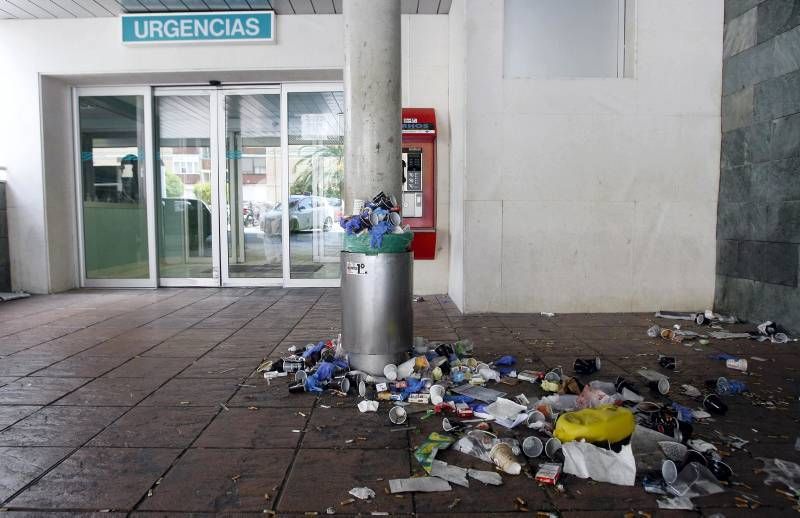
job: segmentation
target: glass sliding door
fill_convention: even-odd
[[[295,285],[331,285],[339,282],[339,254],[342,247],[343,232],[338,222],[343,212],[342,191],[344,167],[344,97],[341,89],[327,85],[321,86],[285,85],[287,111],[288,191],[288,210],[283,211],[288,217],[289,256],[288,281],[298,281]]]
[[[156,91],[157,132],[156,137],[157,157],[158,193],[156,197],[158,217],[158,259],[160,283],[164,285],[184,285],[215,286],[219,284],[216,229],[217,185],[216,116],[216,91],[164,89]]]
[[[270,89],[223,91],[220,101],[220,142],[224,147],[223,169],[220,173],[220,197],[225,200],[220,224],[226,244],[222,251],[222,263],[223,285],[250,285],[281,284],[283,276],[282,183],[280,90]]]
[[[86,286],[119,286],[142,287],[155,285],[154,244],[150,230],[154,217],[150,203],[152,190],[150,179],[150,98],[148,89],[81,89],[76,92],[76,143],[79,166],[78,170],[82,284]]]

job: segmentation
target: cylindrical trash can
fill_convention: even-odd
[[[371,254],[343,252],[341,256],[342,335],[342,345],[349,355],[351,368],[382,377],[385,364],[397,364],[404,360],[413,340],[412,286],[413,280],[413,252]]]

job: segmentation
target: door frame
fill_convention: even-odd
[[[218,144],[217,177],[217,199],[226,200],[227,139],[227,130],[226,101],[227,96],[260,95],[276,95],[281,96],[281,85],[265,85],[261,86],[247,85],[223,87],[218,88],[217,119],[217,140]],[[280,287],[285,285],[285,266],[289,258],[282,253],[283,276],[279,277],[230,277],[229,270],[227,201],[224,211],[222,205],[218,206],[219,252],[220,283],[222,287]],[[281,171],[281,200],[285,210],[285,195],[288,191],[288,186],[285,182],[283,171]],[[280,118],[281,122],[281,158],[285,153],[282,122],[284,117],[283,107],[281,102]],[[281,243],[285,243],[289,237],[282,230]]]
[[[284,260],[283,264],[284,280],[284,287],[339,287],[341,283],[341,278],[331,279],[292,279],[291,274],[291,265],[288,202],[289,198],[289,146],[288,141],[289,137],[288,118],[288,95],[292,93],[313,92],[344,92],[343,82],[306,82],[304,83],[282,83],[281,88],[281,128],[282,166],[283,182],[286,187],[282,190],[284,211],[282,216],[283,234],[283,252]]]
[[[77,230],[79,245],[78,261],[81,287],[96,288],[157,288],[157,254],[155,234],[154,175],[153,108],[151,88],[147,86],[129,86],[123,87],[115,86],[103,87],[77,87],[72,89],[73,125],[73,141],[76,190],[75,190]],[[147,226],[148,260],[148,277],[139,279],[96,279],[88,278],[86,273],[84,225],[83,174],[81,156],[81,141],[79,97],[101,97],[104,96],[143,96],[145,173],[143,177]]]
[[[153,98],[175,96],[209,96],[209,128],[211,169],[212,219],[212,277],[206,278],[162,277],[159,267],[158,285],[165,287],[220,287],[220,267],[219,218],[215,216],[214,211],[220,212],[218,190],[219,173],[218,168],[219,159],[218,134],[214,129],[218,124],[217,116],[218,88],[207,87],[159,87],[153,88]],[[157,103],[153,102],[154,149],[157,148],[155,124],[158,124],[157,111]],[[160,166],[158,171],[153,171],[154,183],[160,182]],[[157,208],[160,201],[160,193],[152,199],[152,205]],[[157,218],[156,225],[152,233],[157,236],[160,222]],[[159,211],[155,210],[157,217]]]
[[[72,87],[73,121],[73,146],[76,188],[75,199],[77,204],[76,217],[78,240],[78,256],[80,286],[90,288],[218,287],[339,287],[342,279],[299,279],[291,277],[289,215],[288,94],[298,92],[340,92],[344,90],[343,82],[306,82],[254,85],[199,86],[161,85]],[[85,262],[85,245],[83,223],[83,175],[81,157],[79,97],[88,96],[126,96],[141,95],[144,100],[144,118],[145,186],[149,277],[140,279],[91,279],[86,277]],[[227,165],[222,159],[225,155],[225,96],[230,95],[245,95],[250,94],[280,94],[281,202],[283,208],[282,221],[282,277],[268,278],[231,278],[228,274],[227,232],[221,232],[227,226],[227,208],[223,212],[221,203],[225,198],[225,183],[223,179]],[[159,230],[157,184],[160,180],[160,168],[155,169],[156,129],[156,97],[171,95],[208,95],[210,100],[210,139],[212,170],[212,209],[216,208],[217,215],[212,214],[212,278],[164,278],[160,277],[157,233]]]

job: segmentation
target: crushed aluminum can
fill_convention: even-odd
[[[456,409],[456,413],[458,417],[473,417],[474,414],[471,408],[465,403],[458,403],[455,405]]]
[[[303,358],[298,356],[290,356],[283,359],[283,371],[289,373],[293,373],[303,369],[305,367],[305,363]]]
[[[408,399],[409,403],[429,404],[430,400],[430,395],[425,393],[414,393],[409,395]]]
[[[746,372],[748,367],[747,359],[727,359],[726,362],[726,367],[739,371]]]
[[[514,399],[520,404],[526,406],[530,405],[530,401],[524,394],[520,394],[514,397]]]
[[[549,463],[544,463],[540,465],[535,477],[535,480],[546,485],[555,485],[559,479],[561,474],[562,466],[561,464]]]
[[[544,378],[545,372],[541,371],[523,370],[518,373],[517,378],[522,381],[535,382]]]

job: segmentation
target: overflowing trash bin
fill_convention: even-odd
[[[400,363],[412,343],[413,327],[412,299],[413,279],[413,253],[409,250],[413,235],[409,228],[403,228],[397,200],[380,192],[360,212],[342,220],[341,225],[345,230],[344,249],[341,254],[341,291],[343,311],[341,344],[348,353],[352,369],[375,375],[382,373],[386,364]]]

